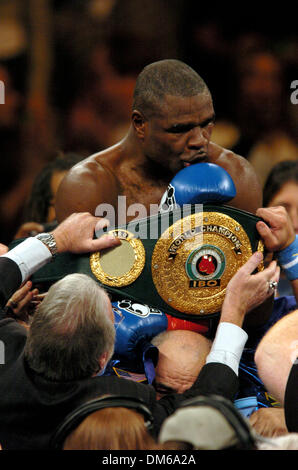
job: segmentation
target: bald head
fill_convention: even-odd
[[[207,339],[202,335],[193,331],[183,330],[173,330],[160,333],[151,341],[159,350],[159,357],[155,372],[155,381],[157,393],[157,397],[160,398],[166,394],[175,392],[182,393],[192,386],[205,362],[206,358],[210,351],[211,345],[211,341]]]
[[[162,105],[166,95],[185,97],[190,97],[205,93],[210,94],[209,90],[206,84],[196,71],[182,61],[171,59],[167,59],[152,63],[145,67],[139,75],[136,82],[133,99],[133,109],[140,111],[148,119],[157,114]]]

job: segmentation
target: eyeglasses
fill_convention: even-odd
[[[152,385],[158,394],[163,396],[175,393],[179,393],[174,389],[164,384],[156,382],[156,379],[154,379],[152,383]]]

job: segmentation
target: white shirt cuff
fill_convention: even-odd
[[[220,362],[232,368],[234,372],[238,375],[239,363],[245,344],[248,338],[247,333],[243,329],[238,326],[228,322],[221,322],[218,326],[215,338],[213,342],[211,350],[206,360],[206,364],[213,362]]]
[[[18,266],[21,272],[22,278],[22,283],[26,280],[35,272],[50,261],[53,258],[48,248],[38,239],[33,237],[29,237],[7,253],[1,256],[9,258],[15,262]]]

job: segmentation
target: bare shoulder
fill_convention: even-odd
[[[59,187],[56,198],[56,216],[59,223],[72,213],[77,212],[89,212],[94,215],[97,205],[104,203],[109,203],[114,205],[118,192],[116,178],[108,166],[103,165],[97,155],[93,155],[83,160],[70,169],[62,181]]]
[[[256,175],[251,165],[248,160],[241,156],[210,141],[209,150],[210,161],[219,165],[233,173],[240,171],[245,175],[247,174],[249,176]]]
[[[258,208],[262,206],[262,188],[258,177],[252,166],[247,159],[229,150],[219,146],[217,144],[210,142],[209,147],[209,153],[210,161],[217,164],[225,169],[229,173],[233,180],[236,187],[237,195],[230,203],[230,205],[249,212],[255,213]]]

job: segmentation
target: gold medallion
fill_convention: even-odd
[[[251,244],[248,236],[240,223],[228,215],[217,212],[203,212],[190,215],[176,222],[164,232],[154,247],[151,266],[153,282],[161,298],[173,308],[183,313],[202,316],[220,311],[224,298],[227,285],[229,281],[240,267],[249,259],[252,254]],[[259,244],[258,250],[262,252],[263,246]]]
[[[116,229],[108,232],[108,233],[121,239],[121,245],[113,248],[102,250],[100,252],[96,252],[90,255],[90,264],[91,270],[95,277],[104,285],[116,287],[124,287],[134,282],[140,275],[145,265],[145,250],[142,242],[138,239],[129,231],[122,229]]]

